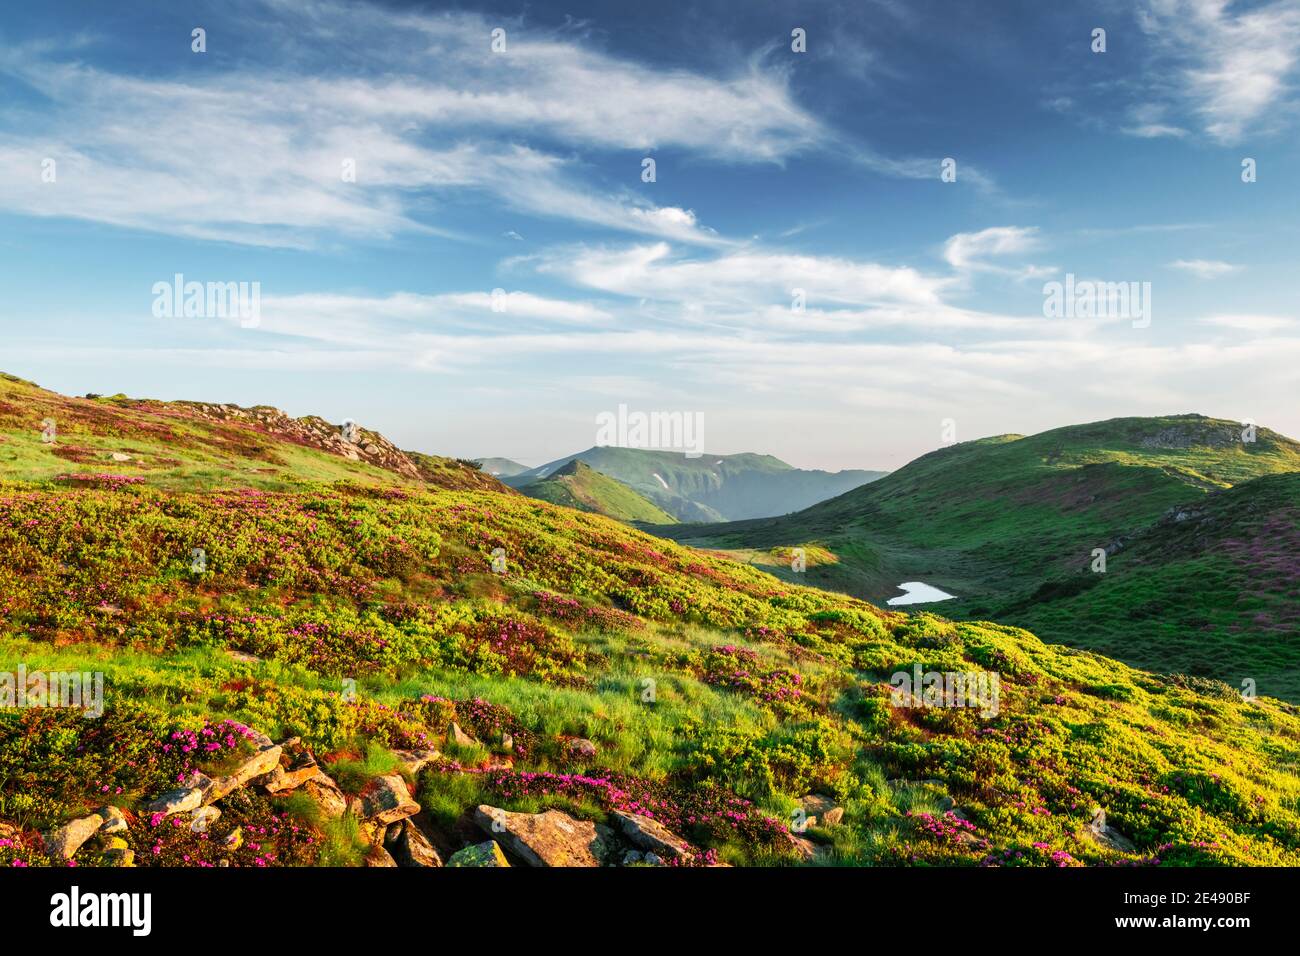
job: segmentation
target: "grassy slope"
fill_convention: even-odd
[[[600,514],[626,522],[644,522],[658,524],[673,524],[676,519],[650,501],[627,486],[591,468],[579,460],[574,460],[543,479],[518,488],[526,496],[585,511]]]
[[[443,735],[452,718],[489,745],[503,727],[515,736],[514,768],[467,775],[488,753],[458,750],[419,774],[417,795],[447,848],[475,839],[465,813],[480,801],[529,811],[551,804],[599,820],[628,793],[656,801],[661,820],[732,862],[793,862],[782,821],[803,792],[830,791],[846,806],[845,825],[815,833],[842,863],[1046,865],[1112,862],[1118,857],[1081,836],[1093,803],[1106,807],[1111,825],[1135,839],[1138,863],[1300,863],[1300,712],[1267,697],[1250,704],[1224,685],[1154,676],[1088,653],[1050,646],[1015,628],[888,613],[847,596],[792,585],[753,568],[647,536],[611,520],[511,494],[374,486],[355,464],[361,483],[276,492],[178,489],[172,481],[112,488],[69,489],[41,479],[0,485],[0,645],[4,659],[36,668],[105,671],[108,712],[96,722],[62,711],[0,711],[0,817],[31,833],[109,799],[129,808],[175,779],[159,743],[174,729],[230,716],[274,735],[299,733],[350,790],[394,765],[389,750]],[[971,710],[889,707],[887,677],[916,664],[927,670],[994,670],[1002,677],[1001,709],[988,719]],[[356,861],[347,826],[318,828],[298,805],[260,799],[227,809],[221,822],[271,823],[277,862]],[[196,852],[188,830],[135,825],[139,864],[175,863]],[[941,812],[947,798],[962,807],[975,828],[965,838]],[[187,556],[198,546],[210,556],[206,571],[191,573]],[[574,734],[597,742],[594,758],[564,744]],[[31,842],[0,854],[40,860]],[[504,574],[488,570],[497,548],[507,555]],[[341,694],[345,677],[358,681],[355,700]]]
[[[1115,598],[1108,615],[1077,627],[1069,614],[1028,615],[1025,599],[1045,583],[1089,568],[1093,548],[1107,548],[1156,522],[1171,509],[1196,506],[1214,492],[1262,475],[1300,471],[1300,443],[1261,428],[1254,444],[1242,444],[1239,424],[1194,416],[1120,420],[1059,429],[1031,437],[1001,436],[957,445],[928,454],[878,482],[785,518],[702,527],[661,529],[664,535],[748,557],[758,551],[815,541],[836,558],[808,568],[806,581],[880,602],[896,594],[898,582],[921,579],[961,598],[942,607],[945,615],[982,617],[1003,614],[1002,621],[1037,626],[1049,640],[1100,648],[1148,668],[1202,672],[1219,653],[1205,652],[1206,634],[1169,636],[1179,625],[1153,629],[1149,614],[1135,613],[1146,602],[1136,576],[1123,599],[1112,589],[1098,592]],[[1262,665],[1271,680],[1282,680],[1300,664],[1300,656],[1284,650],[1284,662],[1258,652],[1239,658],[1229,675],[1216,668],[1212,673],[1237,680]],[[1256,608],[1249,602],[1237,602],[1216,591],[1225,600],[1217,620],[1235,628],[1249,627]],[[1208,556],[1206,560],[1238,563],[1237,575],[1250,573],[1234,555]]]
[[[592,468],[625,484],[682,521],[713,521],[792,512],[879,478],[882,473],[848,469],[837,473],[798,469],[770,455],[742,454],[724,456],[708,455],[691,458],[682,453],[613,447],[596,447],[511,478],[507,482],[515,486],[543,477],[578,457]]]

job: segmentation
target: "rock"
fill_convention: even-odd
[[[191,830],[196,833],[206,832],[211,823],[215,822],[221,815],[220,809],[210,805],[198,808],[193,814],[191,820]]]
[[[439,855],[428,839],[409,817],[390,827],[388,835],[385,840],[387,849],[401,867],[442,867],[443,863]]]
[[[600,867],[609,843],[597,826],[589,821],[579,821],[558,810],[549,810],[537,814],[515,813],[481,804],[474,812],[474,819],[485,831],[500,837],[509,849],[532,866],[547,867]]]
[[[112,460],[116,462],[127,462],[132,460],[130,455],[120,452],[113,452],[111,456]]]
[[[585,738],[569,738],[567,747],[571,755],[588,758],[593,757],[597,754],[597,747],[593,741]]]
[[[689,859],[695,852],[689,843],[674,834],[657,821],[642,815],[616,811],[611,811],[611,818],[616,821],[624,834],[632,843],[644,850],[652,851],[662,857],[678,859]]]
[[[423,750],[394,750],[395,755],[412,777],[418,776],[419,771],[426,765],[442,755],[436,748],[428,748]]]
[[[508,752],[512,752],[514,747],[513,736],[508,732],[502,732],[501,739],[501,747]]]
[[[110,834],[122,832],[128,830],[129,826],[124,814],[117,806],[106,806],[97,812],[106,820],[100,830],[101,834]]]
[[[226,655],[238,663],[259,664],[263,662],[263,659],[255,655],[237,650],[228,648],[225,651]]]
[[[790,839],[796,854],[803,862],[811,863],[820,861],[826,855],[826,848],[817,846],[809,839],[791,834]]]
[[[1102,847],[1124,853],[1131,853],[1136,852],[1136,846],[1131,840],[1107,824],[1105,811],[1100,808],[1094,808],[1092,819],[1085,828],[1084,835]]]
[[[843,807],[835,807],[823,814],[822,821],[825,826],[836,826],[842,823],[844,812]]]
[[[665,865],[665,861],[658,854],[651,852],[647,852],[644,857],[646,864],[653,866],[661,866]]]
[[[45,835],[44,839],[47,852],[50,856],[64,860],[71,859],[78,849],[98,831],[104,822],[104,817],[96,813],[69,822]]]
[[[630,850],[625,853],[622,861],[624,866],[643,862],[644,856],[642,852],[634,850]]]
[[[397,773],[376,778],[367,788],[360,798],[359,816],[380,825],[394,823],[420,811],[420,806],[412,799],[405,780]]]
[[[446,863],[446,867],[509,867],[510,865],[500,847],[495,841],[490,840],[481,844],[466,847],[452,854]]]
[[[204,800],[204,791],[198,788],[186,788],[166,792],[143,806],[146,813],[161,813],[167,816],[191,811],[196,809],[202,805]]]
[[[291,753],[284,752],[277,767],[270,772],[262,782],[263,787],[270,793],[283,793],[293,791],[320,772],[318,764],[310,752],[303,748]]]
[[[323,820],[333,820],[342,816],[347,811],[347,800],[334,780],[323,772],[318,772],[316,776],[305,781],[301,788],[316,805]]]
[[[452,722],[448,731],[448,741],[462,747],[475,747],[479,746],[478,741],[464,732],[456,722]]]
[[[396,868],[398,865],[391,855],[380,845],[376,845],[371,848],[364,858],[363,863],[366,867],[381,867]]]
[[[240,765],[233,773],[215,780],[202,793],[202,803],[207,804],[214,803],[230,793],[257,778],[273,772],[278,766],[282,753],[282,748],[274,744],[264,735],[259,735],[259,741],[265,742],[259,750]]]
[[[799,800],[799,805],[806,815],[810,817],[815,816],[820,818],[828,811],[836,806],[835,802],[831,797],[819,794],[807,794]]]

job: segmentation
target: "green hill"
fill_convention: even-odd
[[[619,482],[594,470],[577,458],[543,478],[518,489],[527,496],[580,510],[604,515],[621,521],[671,525],[676,519],[636,492]]]
[[[684,863],[1026,866],[1300,865],[1300,710],[1267,696],[1251,701],[1214,680],[1153,675],[1091,653],[1047,644],[1020,628],[885,611],[852,597],[790,583],[742,563],[653,537],[608,518],[501,491],[443,487],[309,449],[314,468],[354,468],[357,481],[300,481],[288,491],[251,487],[240,456],[190,445],[196,424],[151,430],[150,457],[176,441],[175,466],[68,482],[48,475],[40,458],[54,453],[6,430],[0,460],[0,655],[33,673],[102,672],[104,712],[95,720],[70,707],[0,707],[0,866],[61,864],[40,834],[109,803],[124,812],[125,830],[78,850],[77,865],[204,866],[354,865],[395,855],[420,833],[441,856],[499,839],[517,866],[526,860],[481,806],[518,814],[559,813],[566,833],[603,833],[584,863],[646,863],[629,842],[628,815],[651,813]],[[165,409],[91,403],[96,430],[71,431],[70,442],[102,452],[142,425],[167,420]],[[979,701],[898,692],[900,674],[981,674],[998,692]],[[205,832],[149,802],[158,795],[225,794]],[[49,396],[30,389],[7,398],[4,413],[26,430]],[[268,776],[238,776],[268,751],[281,762]],[[185,487],[181,479],[199,464],[208,470]],[[1110,829],[1091,825],[1099,807]]]
[[[755,454],[687,456],[683,453],[605,446],[599,446],[502,479],[515,488],[546,477],[575,459],[629,487],[681,521],[706,522],[785,514],[796,511],[877,479],[885,473],[850,469],[835,473],[796,468],[772,456]]]
[[[1028,609],[1040,587],[1090,566],[1094,549],[1110,549],[1157,522],[1172,509],[1196,508],[1217,492],[1233,486],[1261,476],[1300,471],[1300,443],[1261,427],[1252,443],[1243,442],[1241,424],[1194,415],[1130,418],[1063,428],[1028,437],[1006,435],[959,444],[927,454],[877,482],[784,518],[661,531],[666,535],[698,545],[726,550],[748,559],[776,548],[812,543],[826,548],[834,558],[811,565],[801,579],[881,603],[896,595],[899,582],[921,580],[959,598],[942,605],[945,615],[983,617],[1005,612],[1003,620],[1034,625],[1053,641],[1099,647],[1144,667],[1202,673],[1216,655],[1206,650],[1207,633],[1168,635],[1178,624],[1154,628],[1138,610],[1144,603],[1139,580],[1116,614],[1095,627],[1066,615],[1031,614]],[[1250,601],[1228,600],[1214,618],[1215,626],[1249,630],[1258,608]],[[1268,676],[1292,686],[1300,656],[1283,649],[1284,661],[1269,666]],[[1227,673],[1215,667],[1207,676],[1233,677],[1258,659],[1250,656]],[[1104,646],[1085,635],[1108,631]]]

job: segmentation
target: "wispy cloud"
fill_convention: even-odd
[[[1189,260],[1180,259],[1169,262],[1170,267],[1189,273],[1203,279],[1210,279],[1222,277],[1239,271],[1241,267],[1227,262],[1215,260],[1195,259]]]

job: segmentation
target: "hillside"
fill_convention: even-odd
[[[522,486],[518,490],[525,495],[555,504],[604,515],[621,521],[660,524],[676,523],[673,517],[627,486],[596,471],[577,458],[542,479]]]
[[[1241,424],[1194,415],[1144,419],[1122,419],[1058,429],[1030,437],[1000,436],[956,445],[924,455],[878,482],[784,518],[657,531],[673,538],[759,560],[773,548],[816,543],[835,558],[809,566],[803,580],[882,603],[897,594],[899,582],[921,580],[959,598],[943,604],[944,615],[982,617],[1006,611],[1008,621],[1036,625],[1052,641],[1097,647],[1083,635],[1099,629],[1065,615],[1030,615],[1024,598],[1050,582],[1089,567],[1096,547],[1112,550],[1174,510],[1196,508],[1215,492],[1259,476],[1300,471],[1300,444],[1266,428],[1257,429],[1255,443],[1242,443]],[[1175,639],[1146,622],[1139,582],[1107,621],[1106,650],[1142,666],[1203,673],[1215,655],[1205,650],[1220,626],[1250,630],[1256,609],[1251,602],[1227,601],[1208,632]],[[1285,667],[1269,666],[1268,675],[1275,680],[1300,665],[1300,658],[1284,650]],[[776,572],[791,577],[787,564]],[[1214,670],[1205,676],[1232,676]]]
[[[1252,703],[1217,681],[1149,674],[1090,653],[1046,644],[1019,628],[883,611],[855,598],[792,584],[749,566],[652,537],[607,518],[504,492],[430,489],[378,468],[389,480],[302,484],[290,492],[249,488],[234,457],[230,473],[208,475],[213,490],[185,490],[164,470],[82,487],[42,476],[15,481],[15,468],[0,458],[0,651],[32,672],[102,672],[107,690],[98,720],[67,707],[0,708],[0,866],[60,863],[70,847],[78,865],[194,866],[385,865],[809,864],[1040,866],[1300,863],[1300,710],[1265,696]],[[891,692],[891,680],[915,672],[996,676],[998,693],[974,706]]]
[[[475,459],[475,463],[479,465],[482,471],[497,478],[511,477],[530,470],[528,466],[521,464],[510,459],[497,457],[489,458]]]
[[[36,480],[104,474],[147,479],[150,486],[188,489],[238,486],[283,491],[311,482],[397,483],[455,489],[506,490],[497,480],[462,461],[399,450],[378,432],[359,427],[349,442],[339,427],[314,416],[293,418],[270,406],[247,408],[227,404],[133,399],[123,395],[66,397],[0,372],[0,473],[11,479]]]
[[[545,477],[576,459],[629,487],[682,522],[706,522],[778,515],[798,510],[878,479],[884,472],[849,470],[834,473],[796,468],[772,456],[755,454],[709,455],[691,458],[682,453],[605,446],[593,448],[502,479],[515,488]]]

